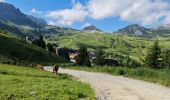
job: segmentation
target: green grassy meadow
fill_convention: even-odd
[[[150,48],[152,46],[155,39],[155,38],[136,37],[129,36],[125,35],[109,34],[103,33],[92,33],[84,32],[80,32],[78,33],[77,33],[69,35],[60,36],[56,34],[49,35],[45,37],[46,41],[46,42],[50,42],[55,43],[53,42],[58,42],[60,47],[66,47],[75,49],[79,49],[80,47],[84,47],[88,48],[89,51],[93,51],[96,48],[101,48],[106,51],[106,52],[108,55],[119,54],[127,55],[136,60],[142,62],[144,59],[147,53],[149,47]],[[170,48],[170,41],[169,36],[161,36],[157,39],[159,39],[159,43],[162,49],[163,48]]]
[[[90,87],[89,85],[73,80],[72,77],[64,74],[60,74],[56,75],[49,72],[43,71],[36,69],[25,67],[14,66],[4,65],[0,64],[0,100],[77,100],[79,99],[92,100],[94,99],[94,95],[93,91]]]

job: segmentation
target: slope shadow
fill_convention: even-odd
[[[91,48],[89,49],[94,49],[98,48],[105,49],[108,47],[104,46],[96,46],[88,44],[81,43],[77,43],[76,45],[81,48],[82,47]]]

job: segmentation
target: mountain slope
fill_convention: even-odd
[[[3,20],[0,19],[0,29],[5,30],[6,30],[11,33],[15,34],[16,36],[20,36],[20,37],[24,36],[25,33],[24,33],[22,29],[8,23],[7,21]]]
[[[44,20],[36,18],[35,17],[24,14],[17,8],[16,9],[13,5],[6,3],[0,2],[0,10],[1,14],[0,15],[0,19],[8,21],[17,25],[23,25],[37,28],[40,27],[46,26],[47,24]]]
[[[155,28],[154,31],[156,33],[161,34],[159,35],[164,34],[170,34],[170,24],[165,24],[161,25]]]
[[[61,63],[66,61],[64,59],[53,54],[50,54],[44,50],[31,44],[25,42],[21,40],[19,40],[15,38],[6,35],[2,35],[5,34],[1,32],[0,37],[0,62],[6,62],[10,61],[12,62],[16,60],[18,61],[25,62],[37,62],[35,63],[41,62],[45,63],[49,62],[54,63]]]
[[[136,24],[131,24],[133,25],[129,25],[126,27],[118,30],[116,33],[121,34],[133,35],[138,36],[142,36],[147,35],[152,32],[151,31],[151,30],[148,29]]]
[[[80,32],[80,30],[78,30],[70,28],[57,26],[49,25],[47,25],[47,26],[41,29],[42,33],[49,34],[57,34],[61,36],[66,35],[71,35],[69,34]]]
[[[23,13],[17,8],[16,9],[13,5],[6,3],[0,2],[0,13],[1,11],[0,18],[0,29],[6,30],[11,33],[12,33],[19,37],[24,38],[27,36],[33,37],[37,38],[39,35],[50,34],[57,34],[62,35],[70,33],[70,31],[78,31],[70,28],[67,28],[56,26],[47,25],[46,21],[44,19],[38,18],[28,15],[27,15]]]

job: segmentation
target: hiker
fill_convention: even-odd
[[[53,65],[53,73],[57,74],[59,67],[57,65]]]

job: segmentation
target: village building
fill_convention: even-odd
[[[34,39],[28,36],[26,36],[25,39],[26,42],[31,43],[32,43],[33,40],[34,42]]]
[[[78,52],[74,52],[76,53],[69,53],[70,61],[75,64],[76,64],[76,60],[78,56]]]
[[[54,54],[55,53],[56,55],[60,55],[59,54],[58,52],[60,48],[57,43],[53,43]]]
[[[104,65],[111,66],[118,66],[118,62],[116,58],[108,56],[104,58]],[[71,62],[75,64],[76,64],[76,60],[78,56],[79,52],[78,54],[78,50],[77,52],[69,53],[70,59]],[[89,55],[89,59],[91,63],[92,66],[95,66],[96,55],[95,52],[90,52]]]
[[[104,65],[111,66],[118,66],[118,62],[116,58],[112,57],[105,57],[104,60]]]

